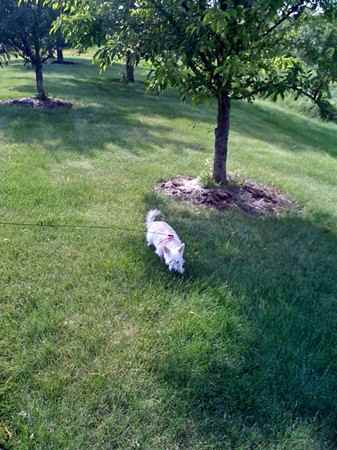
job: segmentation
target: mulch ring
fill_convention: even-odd
[[[45,100],[41,100],[35,97],[23,97],[25,98],[14,99],[1,101],[0,104],[1,105],[28,106],[33,108],[46,109],[54,109],[65,108],[69,109],[72,108],[72,103],[60,99],[54,98],[48,98]]]
[[[169,180],[160,182],[155,188],[156,192],[161,192],[168,196],[186,201],[196,205],[210,208],[214,208],[221,211],[230,208],[237,208],[250,215],[257,216],[276,216],[285,211],[296,207],[296,204],[275,188],[258,184],[248,180],[240,183],[232,179],[227,186],[221,187],[208,188],[203,186],[198,178],[178,176]]]

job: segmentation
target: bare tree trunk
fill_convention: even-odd
[[[56,49],[57,53],[57,60],[56,58],[57,63],[62,64],[64,61],[63,49],[61,47],[57,47]]]
[[[43,71],[43,65],[41,61],[37,61],[34,65],[36,77],[36,82],[37,94],[38,99],[42,100],[46,100],[47,96],[44,88]]]
[[[227,177],[227,163],[228,143],[230,123],[230,99],[227,93],[219,94],[218,103],[217,126],[215,130],[215,140],[214,157],[213,174],[213,178],[217,183],[226,184],[228,180]]]
[[[133,57],[130,51],[128,51],[126,57],[126,78],[127,82],[131,82],[131,83],[135,82],[134,71],[134,62]]]

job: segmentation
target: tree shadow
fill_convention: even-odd
[[[122,65],[116,64],[104,75],[99,74],[96,67],[83,59],[79,71],[77,66],[58,66],[52,65],[46,67],[46,86],[50,95],[72,101],[75,109],[68,113],[59,112],[50,114],[33,112],[28,115],[25,109],[15,110],[15,115],[19,115],[23,125],[27,124],[31,132],[26,134],[30,140],[33,134],[39,135],[39,139],[50,147],[49,139],[44,138],[45,133],[39,133],[42,123],[55,136],[55,140],[76,153],[84,152],[88,153],[96,146],[96,150],[102,150],[110,143],[123,146],[135,146],[131,139],[126,140],[121,138],[123,131],[125,135],[134,131],[145,150],[148,137],[147,128],[152,126],[142,122],[140,116],[149,119],[186,119],[192,124],[201,124],[209,135],[209,148],[212,148],[213,130],[215,123],[215,109],[212,103],[195,107],[189,102],[181,103],[176,92],[171,90],[160,96],[152,95],[146,92],[142,78],[133,84],[125,85],[118,80],[118,75],[123,69]],[[308,151],[326,153],[333,157],[337,155],[336,126],[305,118],[297,114],[258,101],[255,105],[234,101],[232,119],[232,132],[248,138],[252,138],[287,151],[294,152]],[[198,149],[197,142],[190,142],[190,147],[187,140],[174,138],[166,143],[181,152],[183,148]],[[33,82],[18,85],[15,91],[31,95],[35,94]],[[2,116],[9,116],[8,126],[4,132],[11,134],[13,114],[7,109],[0,107]],[[16,64],[12,66],[14,77],[19,67],[22,72],[28,69]],[[160,124],[155,124],[148,134],[154,134],[156,126],[160,133]],[[154,145],[165,146],[165,140],[161,143],[155,139]],[[174,132],[174,123],[171,129],[167,127],[166,132]],[[79,140],[79,129],[84,135]],[[50,149],[56,149],[53,144]]]
[[[60,150],[89,156],[108,149],[117,149],[136,156],[155,151],[166,149],[181,155],[186,151],[200,151],[204,150],[197,137],[189,135],[177,135],[174,128],[159,122],[168,119],[174,120],[177,116],[177,100],[175,96],[159,97],[145,93],[143,81],[138,81],[133,86],[125,85],[113,78],[109,78],[113,72],[104,77],[99,75],[96,68],[87,65],[79,74],[76,66],[57,66],[57,70],[49,69],[50,78],[46,80],[46,86],[53,97],[70,100],[73,104],[73,110],[45,111],[1,105],[0,110],[3,121],[2,131],[10,141],[41,145],[49,151],[56,152]],[[184,113],[188,120],[195,121],[204,116],[208,117],[206,113],[190,106]],[[34,84],[24,83],[15,88],[16,93],[22,92],[22,96],[35,95]],[[118,70],[119,66],[115,64],[114,71]]]
[[[180,138],[170,137],[172,130],[169,126],[145,123],[136,117],[134,117],[121,107],[112,114],[108,115],[104,107],[95,106],[76,108],[72,110],[44,111],[24,107],[1,105],[0,110],[1,114],[9,120],[5,132],[8,139],[16,143],[20,142],[29,145],[43,145],[44,149],[55,154],[59,151],[82,155],[89,157],[106,150],[118,150],[134,156],[142,156],[164,148],[180,155],[187,151],[199,151],[203,150],[197,143],[184,137]],[[114,123],[113,115],[117,115]]]
[[[173,402],[182,425],[177,434],[183,448],[196,448],[196,443],[204,442],[204,448],[220,449],[257,448],[305,448],[326,449],[335,448],[337,409],[336,403],[337,381],[336,373],[337,323],[336,309],[337,263],[337,234],[299,215],[289,215],[278,218],[252,218],[230,210],[223,214],[187,208],[153,195],[145,199],[146,210],[157,204],[186,243],[188,272],[184,280],[167,273],[165,267],[158,270],[159,260],[147,250],[142,250],[149,269],[144,276],[154,288],[164,285],[172,302],[153,325],[158,358],[152,362],[151,372],[156,374],[162,392],[168,391],[169,403]],[[143,241],[134,247],[141,252]],[[302,438],[304,446],[296,446]]]

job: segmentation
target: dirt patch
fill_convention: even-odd
[[[45,100],[41,100],[37,98],[33,97],[23,97],[25,98],[7,100],[1,101],[0,104],[1,105],[28,106],[29,107],[43,109],[55,109],[64,108],[69,109],[72,107],[72,103],[60,99],[54,98],[48,98]]]
[[[296,204],[274,187],[260,185],[249,180],[243,182],[239,182],[232,179],[228,185],[229,186],[209,188],[203,186],[198,178],[194,178],[186,176],[178,176],[169,180],[160,182],[156,187],[155,190],[171,197],[183,200],[200,206],[222,210],[230,208],[237,208],[248,214],[256,216],[263,216],[278,215],[286,210],[295,208]]]

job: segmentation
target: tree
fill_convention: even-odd
[[[284,92],[289,86],[289,79],[292,79],[292,86],[296,85],[297,63],[287,48],[288,33],[307,10],[317,11],[323,5],[301,0],[206,0],[139,0],[139,7],[135,13],[143,27],[142,42],[147,48],[154,68],[151,74],[152,85],[161,89],[171,85],[176,86],[183,96],[190,95],[197,100],[213,96],[217,102],[217,125],[215,129],[215,142],[213,172],[213,177],[216,182],[227,183],[227,160],[231,102],[235,99],[252,101],[258,95],[272,95]]]
[[[125,59],[125,81],[133,83],[135,80],[134,70],[141,57],[139,50],[138,41],[139,30],[137,30],[137,24],[132,15],[136,7],[134,0],[110,0],[103,3],[94,16],[94,20],[100,17],[102,27],[99,48],[94,57],[95,62],[103,69],[109,68],[116,58],[121,58]]]
[[[46,100],[47,96],[44,85],[43,72],[43,64],[51,57],[51,53],[50,49],[54,46],[54,38],[49,32],[52,24],[55,19],[55,13],[52,9],[44,7],[39,0],[29,0],[19,4],[17,0],[1,0],[0,29],[0,47],[5,48],[7,56],[11,54],[22,57],[25,63],[30,63],[34,69],[36,78],[37,97],[42,100]]]
[[[69,41],[76,47],[83,51],[92,46],[97,46],[98,50],[94,56],[94,60],[103,71],[110,66],[116,58],[123,58],[125,61],[125,78],[127,82],[135,82],[134,71],[135,66],[139,61],[139,55],[137,51],[137,34],[135,31],[135,25],[132,13],[135,7],[135,0],[68,0],[64,1],[54,0],[46,0],[46,2],[61,10],[61,14],[55,27],[57,30],[61,29]]]
[[[293,86],[293,90],[296,96],[306,96],[318,107],[321,118],[328,120],[337,118],[337,111],[330,102],[331,96],[331,87],[337,80],[337,25],[335,20],[329,20],[321,14],[317,15],[310,15],[301,20],[298,29],[292,36],[292,51],[294,55],[299,61],[301,72],[300,81]]]
[[[66,43],[63,34],[59,31],[55,33],[55,43],[56,57],[56,61],[54,61],[58,64],[64,64],[64,57],[63,50],[66,46]]]

